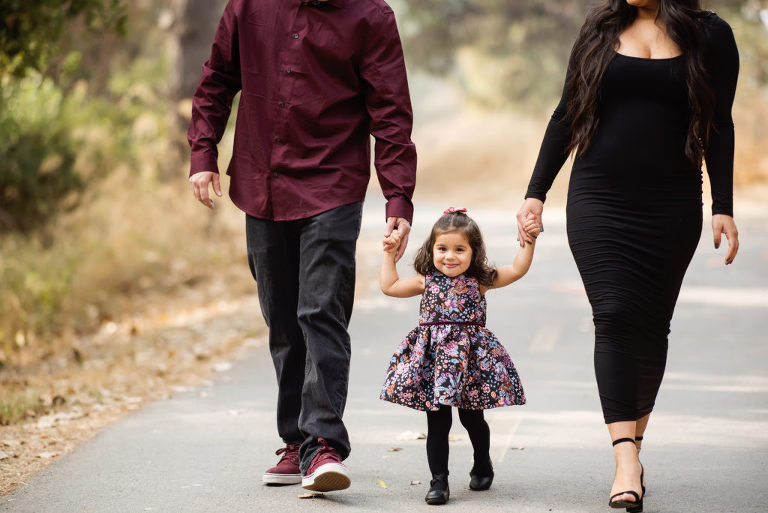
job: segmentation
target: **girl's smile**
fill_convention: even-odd
[[[462,232],[454,230],[455,231],[444,232],[437,235],[433,248],[433,262],[435,269],[449,277],[455,277],[464,273],[469,269],[472,259],[472,250],[468,239]]]

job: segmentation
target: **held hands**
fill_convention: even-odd
[[[221,198],[222,195],[218,173],[207,171],[203,171],[192,175],[189,179],[193,194],[197,200],[213,211],[214,205],[213,201],[209,196],[208,186],[212,181],[214,193]]]
[[[527,243],[533,243],[534,237],[526,230],[525,226],[529,221],[531,214],[539,231],[543,231],[542,212],[543,214],[543,202],[535,198],[527,198],[524,202],[517,214],[518,234],[518,240],[522,248]]]
[[[382,245],[384,253],[390,256],[395,257],[401,241],[401,237],[398,230],[393,230],[390,235],[384,237]]]
[[[534,239],[538,237],[541,232],[540,226],[536,218],[535,214],[529,213],[526,218],[523,228],[528,235]]]
[[[386,226],[383,245],[385,253],[394,255],[395,264],[403,255],[407,246],[410,231],[411,227],[409,222],[405,218],[397,217],[388,217]]]
[[[735,258],[739,248],[738,231],[734,219],[730,216],[722,214],[712,215],[712,224],[715,250],[719,248],[722,234],[725,234],[728,241],[728,252],[724,261],[725,265],[731,264]]]

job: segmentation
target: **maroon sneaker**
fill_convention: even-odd
[[[299,465],[299,451],[301,444],[290,444],[276,451],[276,455],[282,455],[277,465],[267,470],[264,474],[262,479],[265,484],[272,485],[284,485],[297,484],[302,482],[302,476]]]
[[[302,487],[309,490],[323,492],[346,489],[350,486],[351,482],[347,469],[343,464],[337,451],[328,445],[325,439],[319,438],[318,441],[321,446],[313,458],[307,471],[302,480]]]

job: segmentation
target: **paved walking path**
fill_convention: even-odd
[[[423,502],[428,474],[423,440],[415,438],[427,428],[424,414],[377,400],[379,388],[390,354],[416,321],[419,299],[399,300],[364,292],[357,302],[352,324],[353,352],[350,393],[345,416],[354,448],[347,462],[354,482],[349,490],[326,494],[324,499],[300,499],[301,487],[262,487],[261,472],[276,461],[273,452],[279,446],[274,419],[275,382],[267,347],[252,348],[210,387],[196,389],[153,404],[105,430],[71,454],[54,463],[11,496],[0,498],[0,512],[119,512],[434,511]],[[746,513],[768,511],[768,237],[765,217],[740,219],[742,247],[736,266],[721,267],[724,251],[713,251],[708,227],[689,271],[673,322],[667,372],[642,455],[648,478],[647,513],[697,511]],[[488,326],[507,347],[522,377],[529,404],[488,412],[497,479],[489,492],[473,492],[467,489],[472,450],[457,417],[452,430],[450,511],[559,512],[605,512],[613,469],[609,440],[601,418],[592,365],[592,331],[589,307],[567,247],[563,213],[550,209],[531,272],[521,282],[489,294]],[[472,212],[485,231],[490,257],[500,264],[510,262],[514,253],[513,216],[508,212]],[[382,205],[367,206],[360,249],[377,246]],[[411,242],[412,251],[422,242],[433,215],[418,218]]]

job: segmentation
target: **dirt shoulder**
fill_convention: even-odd
[[[265,329],[255,293],[226,299],[224,283],[209,283],[192,291],[182,291],[174,297],[151,298],[141,313],[116,321],[105,322],[99,332],[73,341],[60,341],[33,348],[19,355],[19,365],[0,373],[0,384],[4,403],[21,410],[24,421],[0,427],[0,495],[7,495],[27,482],[32,475],[95,435],[99,430],[153,401],[193,387],[204,386],[219,371],[226,370],[237,352],[264,344]]]

